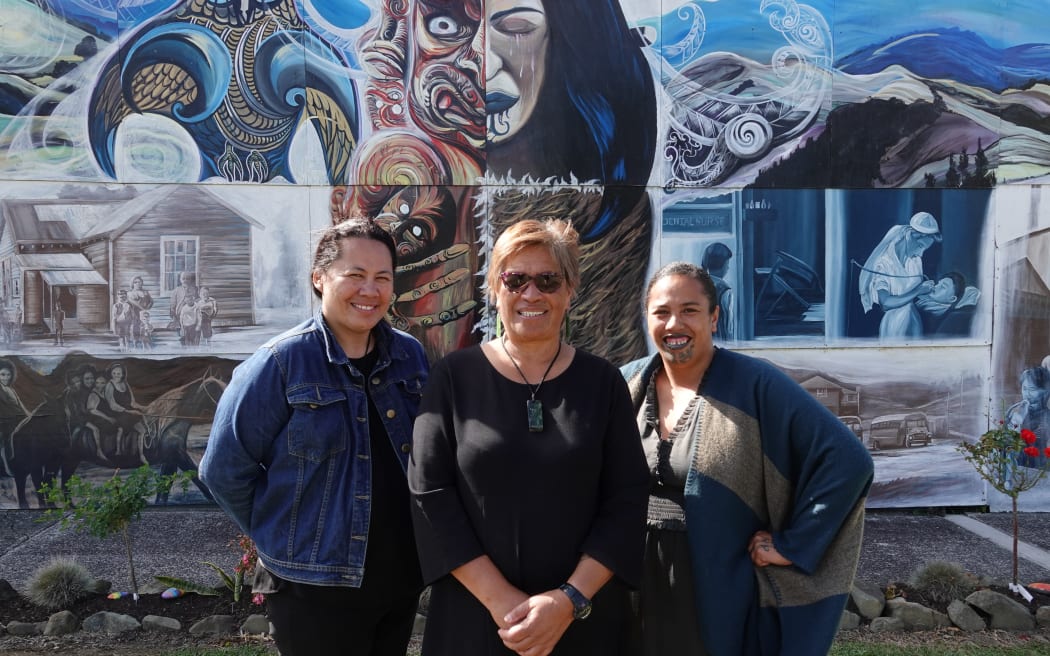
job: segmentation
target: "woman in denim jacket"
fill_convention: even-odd
[[[409,499],[405,475],[412,430],[428,368],[420,342],[382,321],[392,301],[396,253],[393,239],[371,220],[351,219],[325,230],[316,249],[311,276],[314,290],[321,300],[320,314],[268,342],[237,368],[220,401],[199,473],[221,506],[257,545],[261,564],[253,589],[267,594],[267,611],[282,656],[341,654],[351,642],[360,654],[404,656],[422,586],[409,512]]]

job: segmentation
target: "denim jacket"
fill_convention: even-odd
[[[254,542],[265,567],[280,578],[307,584],[360,587],[363,578],[371,505],[371,471],[367,387],[403,467],[407,469],[413,425],[429,367],[421,345],[412,337],[381,321],[373,331],[379,353],[375,368],[368,380],[354,368],[319,314],[268,342],[236,368],[230,384],[221,397],[199,473],[220,506]]]

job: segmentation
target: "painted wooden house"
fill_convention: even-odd
[[[150,319],[159,330],[169,325],[171,299],[185,274],[191,274],[198,288],[207,287],[220,306],[214,326],[251,325],[255,323],[251,257],[253,229],[262,226],[202,186],[163,185],[138,196],[113,200],[45,199],[0,201],[0,295],[6,320],[19,322],[27,333],[50,331],[55,304],[61,305],[66,318],[87,329],[107,330],[112,327],[111,309],[121,290],[130,290],[136,276],[154,301]]]

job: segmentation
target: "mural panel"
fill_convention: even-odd
[[[702,264],[715,276],[721,310],[719,336],[726,342],[781,345],[787,340],[798,345],[850,344],[857,345],[944,342],[988,343],[991,299],[980,292],[992,283],[993,244],[985,227],[989,225],[988,190],[773,190],[753,188],[715,196],[682,190],[665,195],[661,218],[660,265],[679,258]]]
[[[583,3],[548,0],[148,0],[1,0],[5,34],[0,47],[0,357],[12,362],[11,418],[0,439],[15,444],[35,406],[65,390],[67,370],[127,360],[129,384],[173,372],[170,383],[187,384],[208,371],[225,381],[234,362],[314,311],[308,276],[315,230],[358,212],[375,216],[395,237],[400,255],[391,323],[419,337],[432,359],[490,336],[495,328],[483,281],[491,244],[504,227],[524,217],[570,217],[583,237],[583,282],[570,312],[571,341],[620,364],[647,352],[639,300],[649,272],[672,259],[692,259],[717,278],[721,344],[769,354],[778,364],[871,392],[871,403],[840,413],[868,436],[875,416],[925,414],[934,440],[929,446],[878,447],[878,505],[980,504],[984,488],[954,463],[938,470],[934,486],[913,477],[931,453],[978,431],[979,419],[1024,401],[1021,375],[1050,354],[1044,185],[1050,168],[1050,28],[1042,2],[981,3],[955,0],[869,3],[783,0],[601,0]],[[8,465],[0,468],[0,508],[18,503]],[[153,402],[169,390],[135,388],[137,402]],[[882,391],[893,384],[913,389],[918,403]],[[101,439],[103,455],[126,443],[122,437]],[[188,429],[203,447],[207,420]],[[932,380],[948,358],[960,369]],[[65,451],[79,444],[66,425]]]
[[[986,430],[984,369],[987,355],[986,348],[954,348],[938,359],[936,368],[906,349],[758,351],[754,354],[778,366],[845,422],[869,449],[875,463],[875,478],[867,501],[870,508],[925,506],[969,506],[985,504],[982,481],[955,448],[961,441],[973,438]]]

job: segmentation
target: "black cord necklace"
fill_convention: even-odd
[[[531,398],[526,402],[527,410],[528,427],[530,432],[540,432],[544,429],[542,401],[536,399],[536,395],[559,356],[561,349],[561,342],[559,338],[557,351],[537,385],[533,387],[528,381],[521,369],[509,352],[505,345],[506,337],[504,333],[500,341],[502,348],[523,381],[530,391]]]

